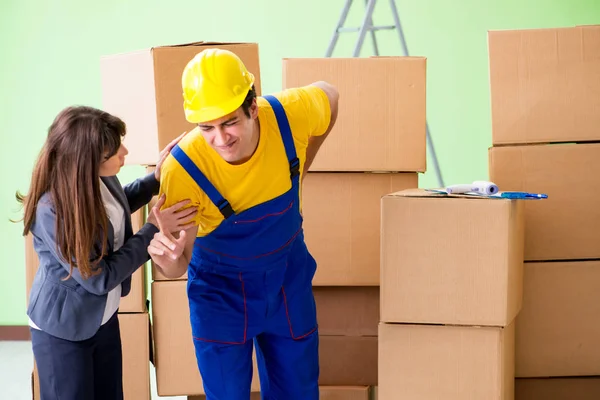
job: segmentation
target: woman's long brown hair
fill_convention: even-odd
[[[96,266],[106,252],[108,220],[101,196],[99,178],[100,164],[117,153],[126,130],[124,122],[118,118],[95,108],[81,106],[66,108],[58,114],[49,129],[47,138],[34,167],[29,192],[25,197],[17,191],[17,200],[24,205],[24,235],[28,234],[35,219],[38,202],[44,193],[49,192],[56,214],[56,239],[59,253],[70,266],[70,273],[65,279],[70,278],[74,268],[78,268],[82,277],[86,279],[100,271]],[[101,239],[101,248],[96,257],[91,257],[98,239]]]

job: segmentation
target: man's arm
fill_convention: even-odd
[[[330,107],[330,122],[326,132],[322,135],[309,137],[303,176],[305,176],[317,153],[322,144],[325,140],[335,124],[338,112],[338,102],[339,94],[336,88],[332,85],[323,81],[319,81],[312,84],[312,86],[316,86],[324,91],[328,99]]]

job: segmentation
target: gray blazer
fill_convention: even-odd
[[[99,264],[103,272],[84,280],[76,267],[68,280],[62,280],[68,276],[69,266],[57,250],[56,233],[56,217],[51,197],[48,193],[44,194],[39,201],[34,222],[31,229],[34,247],[39,259],[39,266],[32,285],[27,312],[30,319],[42,330],[56,337],[73,341],[85,340],[93,336],[100,327],[106,304],[108,293],[118,285],[122,284],[122,296],[126,296],[131,290],[131,275],[141,266],[149,260],[147,248],[154,235],[158,230],[154,225],[147,223],[134,236],[132,231],[131,214],[148,203],[159,190],[159,183],[152,173],[122,187],[117,177],[101,178],[107,187],[123,206],[126,214],[125,233],[125,242],[118,251],[113,252],[114,233],[109,221],[108,244],[108,253]],[[95,257],[102,245],[98,242],[90,254]]]

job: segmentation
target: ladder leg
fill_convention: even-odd
[[[403,32],[395,2],[395,0],[389,0],[391,9],[392,9],[392,14],[396,28],[397,32],[398,32],[401,44],[403,48],[404,53],[407,57],[409,55],[408,48]]]
[[[366,9],[366,13],[359,31],[359,35],[356,43],[354,48],[353,57],[359,57],[360,53],[366,34],[368,22],[372,19],[372,16],[376,0],[368,0]]]
[[[439,187],[443,188],[445,186],[439,165],[433,142],[427,121],[426,123],[426,135],[428,151],[432,158],[437,179]],[[404,36],[403,31],[395,2],[395,0],[390,0],[390,7],[391,7],[395,25],[398,32],[401,44],[405,55],[409,57],[408,47]]]
[[[374,53],[375,56],[379,56],[379,53],[375,30],[371,30],[370,33],[372,41]],[[368,18],[370,19],[366,22],[368,23],[370,27],[373,27],[373,18]],[[365,0],[365,6],[368,6],[368,0]]]
[[[337,25],[333,35],[326,51],[325,57],[331,57],[336,44],[339,37],[339,30],[344,24],[349,12],[350,8],[352,4],[352,0],[347,0],[342,11]]]

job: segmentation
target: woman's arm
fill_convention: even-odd
[[[159,230],[153,223],[146,223],[138,232],[128,239],[124,245],[117,251],[103,258],[98,264],[98,268],[103,269],[100,273],[84,280],[77,268],[73,268],[72,278],[85,289],[92,294],[103,295],[108,293],[136,271],[141,266],[149,260],[147,249],[149,244]],[[66,272],[64,277],[68,276],[70,265],[59,253],[56,237],[56,215],[52,207],[49,203],[40,202],[38,206],[35,221],[32,227],[32,233],[40,238],[54,258],[63,266]],[[90,248],[91,258],[96,256]]]

